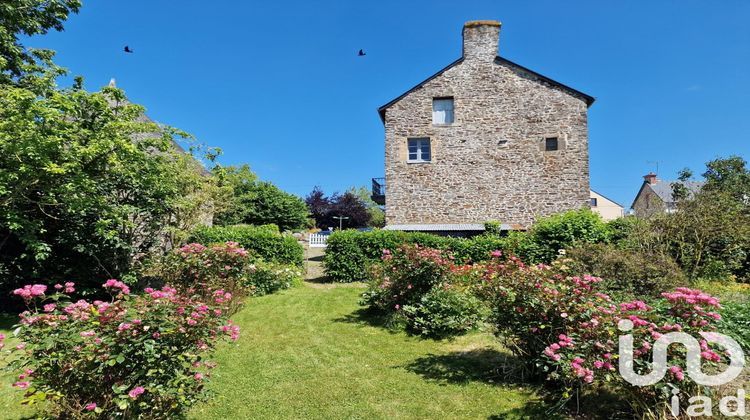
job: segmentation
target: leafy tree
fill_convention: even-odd
[[[81,6],[81,0],[4,0],[0,5],[0,84],[14,84],[35,90],[38,94],[40,86],[47,88],[53,85],[54,77],[64,72],[51,62],[55,52],[48,50],[27,48],[20,42],[19,37],[45,34],[50,30],[62,31],[64,22],[70,14],[78,12]]]
[[[317,186],[306,196],[305,201],[311,216],[315,221],[317,227],[322,228],[328,227],[323,225],[330,209],[330,200],[324,193],[320,187]]]
[[[231,166],[214,170],[222,180],[222,185],[229,187],[230,191],[227,207],[217,213],[214,220],[217,225],[250,224],[257,225],[270,224],[276,224],[282,231],[302,228],[306,226],[308,215],[308,210],[303,200],[292,194],[283,191],[271,183],[258,181],[256,176],[246,164],[238,167]]]
[[[311,193],[306,197],[305,201],[312,216],[315,219],[317,227],[322,228],[333,227],[356,228],[369,226],[371,219],[371,210],[368,206],[366,201],[361,197],[361,191],[353,188],[343,194],[335,193],[330,197],[327,197],[319,187],[315,187]],[[340,221],[334,217],[348,217],[342,221]]]
[[[32,90],[0,85],[0,270],[4,271],[0,285],[0,296],[18,281],[40,278],[49,281],[76,279],[97,282],[104,278],[120,277],[129,271],[133,263],[150,251],[167,245],[171,241],[163,234],[166,229],[176,238],[195,224],[202,203],[212,180],[198,175],[200,168],[192,158],[177,151],[173,145],[173,136],[188,137],[184,132],[142,121],[143,108],[126,101],[122,91],[106,87],[102,92],[90,93],[77,89],[50,92],[46,97],[40,97]]]
[[[750,207],[750,169],[747,168],[747,162],[742,158],[738,156],[731,156],[727,158],[718,159],[711,161],[706,164],[707,170],[703,175],[706,181],[705,189],[711,191],[722,191],[728,193],[745,205]]]
[[[703,175],[706,182],[701,190],[691,195],[683,184],[692,176],[689,170],[679,172],[679,181],[673,184],[674,196],[677,201],[677,211],[669,214],[663,214],[631,226],[630,230],[620,241],[620,247],[637,248],[649,255],[663,254],[673,258],[687,275],[693,278],[723,278],[733,275],[744,281],[750,280],[750,198],[750,174],[743,158],[732,156],[711,161],[706,164],[707,170]]]
[[[362,186],[358,188],[351,187],[350,191],[358,196],[367,208],[370,217],[367,226],[371,227],[380,228],[385,227],[385,213],[379,205],[372,200],[371,195],[371,191],[366,186]]]
[[[355,228],[367,226],[370,219],[370,215],[366,206],[358,196],[350,191],[348,191],[343,194],[334,194],[331,198],[331,205],[328,214],[327,222],[329,226],[339,226],[339,221],[332,217],[337,216],[349,217],[340,224],[345,228]]]

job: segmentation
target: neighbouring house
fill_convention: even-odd
[[[650,173],[643,177],[644,180],[631,206],[636,217],[649,217],[656,214],[669,213],[676,211],[677,205],[674,195],[674,183],[678,181],[666,181],[658,179],[656,174]],[[681,183],[686,187],[688,194],[692,195],[699,191],[705,183],[698,181],[686,181]]]
[[[624,210],[623,206],[601,194],[591,189],[590,194],[590,204],[591,210],[600,215],[604,221],[608,221],[616,219],[624,216]]]
[[[500,220],[504,229],[525,229],[539,217],[567,210],[588,207],[590,199],[587,111],[594,98],[497,55],[501,23],[494,21],[470,21],[463,26],[463,52],[460,58],[377,110],[385,128],[385,178],[373,178],[373,200],[385,205],[386,229],[449,232],[483,231],[485,221]]]

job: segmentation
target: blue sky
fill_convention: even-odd
[[[503,22],[499,55],[598,98],[589,111],[591,187],[629,207],[646,172],[657,169],[664,179],[674,178],[675,171],[687,166],[700,173],[706,160],[731,154],[750,156],[750,2],[741,0],[705,1],[428,1],[243,1],[91,0],[67,23],[65,32],[30,39],[28,45],[58,50],[58,63],[85,77],[87,89],[98,89],[114,77],[132,100],[145,106],[153,119],[186,130],[206,144],[223,148],[223,164],[248,163],[261,177],[302,196],[318,184],[328,192],[368,184],[371,177],[383,175],[383,128],[375,109],[461,56],[461,26],[466,20],[495,19]],[[135,50],[134,55],[121,52],[125,44]],[[360,47],[368,53],[366,57],[355,56]]]

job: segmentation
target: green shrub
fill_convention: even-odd
[[[750,354],[750,302],[745,301],[743,302],[723,302],[721,312],[722,318],[719,323],[718,327],[718,331],[734,338],[743,348],[746,352],[746,354]]]
[[[458,248],[462,240],[458,239],[418,232],[389,231],[377,229],[369,232],[363,232],[352,230],[339,231],[332,234],[328,239],[324,263],[327,275],[335,281],[344,282],[363,280],[367,279],[367,270],[369,265],[380,260],[384,249],[394,250],[403,244],[416,244],[426,247],[447,250]]]
[[[581,244],[567,250],[566,259],[574,271],[587,273],[604,279],[599,288],[615,294],[624,294],[632,296],[645,296],[658,297],[661,292],[672,289],[678,286],[685,286],[688,282],[680,267],[668,256],[657,253],[649,254],[640,251],[620,249],[608,244]]]
[[[403,310],[408,330],[419,335],[435,338],[443,338],[465,333],[474,329],[488,316],[488,309],[478,298],[468,291],[455,288],[436,287],[424,295],[417,304],[404,306]]]
[[[257,261],[254,265],[247,279],[247,284],[252,287],[256,296],[261,295],[270,294],[283,289],[287,289],[302,283],[303,275],[301,268],[291,265],[287,265],[271,262]]]
[[[441,338],[461,334],[475,328],[485,315],[484,305],[470,293],[474,272],[461,265],[456,265],[450,252],[410,244],[400,246],[394,251],[382,250],[382,263],[370,266],[368,290],[364,293],[361,303],[394,319],[405,319],[408,330],[419,335]]]
[[[531,228],[529,232],[529,239],[534,246],[526,250],[528,255],[520,255],[527,262],[550,262],[556,258],[560,250],[570,248],[573,244],[607,242],[610,236],[610,231],[599,215],[588,209],[580,209],[566,212],[539,219]]]
[[[192,234],[190,241],[205,244],[217,243],[231,241],[236,242],[245,249],[255,253],[265,261],[296,265],[301,266],[304,259],[304,249],[292,235],[278,234],[278,229],[271,225],[254,226],[246,225],[235,225],[233,226],[225,226],[203,227],[196,229]]]

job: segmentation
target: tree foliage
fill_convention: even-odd
[[[214,172],[221,178],[221,184],[229,189],[226,207],[215,214],[215,224],[222,225],[249,224],[253,225],[276,224],[282,231],[298,229],[305,227],[308,216],[308,211],[306,205],[299,197],[283,191],[271,183],[259,181],[248,165],[217,168]]]
[[[330,227],[356,228],[372,226],[373,215],[376,221],[381,220],[384,222],[384,216],[377,215],[377,211],[383,212],[379,208],[375,212],[369,202],[369,196],[366,196],[367,192],[365,188],[357,189],[353,188],[342,194],[336,193],[329,197],[326,196],[320,188],[316,186],[310,194],[306,197],[305,201],[311,214],[315,221],[317,227],[322,229]],[[347,217],[340,221],[335,217]],[[365,194],[366,198],[362,196]]]
[[[143,108],[126,101],[122,91],[109,87],[95,94],[76,89],[49,92],[46,97],[38,97],[34,91],[5,85],[0,87],[0,269],[5,280],[0,286],[3,291],[22,279],[61,280],[75,278],[99,279],[117,277],[128,271],[132,264],[153,249],[168,246],[199,222],[215,186],[211,178],[201,175],[202,168],[192,157],[177,151],[173,143],[173,136],[189,137],[183,132],[142,121]]]
[[[70,14],[77,13],[81,6],[81,0],[4,0],[0,5],[0,84],[16,84],[27,88],[38,87],[41,75],[43,80],[42,84],[48,87],[52,84],[54,77],[63,72],[51,62],[54,52],[48,50],[27,48],[20,42],[19,37],[45,34],[50,30],[62,31],[64,22]]]

